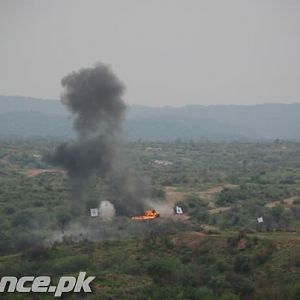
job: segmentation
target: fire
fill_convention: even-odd
[[[134,220],[151,220],[156,218],[160,216],[160,215],[157,211],[153,210],[146,210],[144,213],[144,215],[139,216],[135,216],[131,218]]]

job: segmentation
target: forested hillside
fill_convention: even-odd
[[[140,139],[145,140],[165,140],[170,141],[178,139],[189,140],[225,140],[258,139],[277,139],[300,140],[300,103],[293,104],[269,104],[246,106],[235,105],[223,106],[206,106],[196,105],[177,108],[169,107],[154,108],[142,106],[129,106],[124,126],[124,130],[129,139],[134,140]],[[10,96],[0,96],[0,136],[42,137],[67,138],[73,135],[70,116],[65,108],[59,101]]]

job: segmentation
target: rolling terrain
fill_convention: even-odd
[[[126,137],[130,140],[161,141],[173,141],[178,139],[187,140],[217,140],[221,141],[244,140],[270,140],[275,139],[300,140],[300,117],[300,103],[293,104],[268,104],[245,106],[236,105],[220,106],[209,106],[193,105],[182,107],[164,107],[154,108],[142,106],[129,106],[123,128]],[[72,121],[70,115],[62,104],[56,100],[46,100],[13,96],[0,96],[0,137],[18,137],[73,138]]]

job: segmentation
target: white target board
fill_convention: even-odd
[[[263,223],[264,222],[263,217],[259,217],[258,219],[257,217],[257,222],[259,223]]]
[[[98,217],[99,213],[98,214],[98,209],[97,208],[93,208],[91,209],[90,210],[90,216],[93,217]]]
[[[176,205],[176,209],[175,207],[176,214],[183,214],[183,211],[181,207],[177,206]]]

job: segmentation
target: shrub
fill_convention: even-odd
[[[75,256],[67,257],[63,257],[54,261],[51,262],[51,265],[49,265],[49,271],[51,271],[57,274],[63,274],[82,271],[83,270],[87,270],[90,264],[89,260],[87,255],[77,255]]]
[[[216,267],[219,273],[220,272],[224,272],[231,269],[231,265],[226,262],[227,261],[221,260],[216,263]]]
[[[248,273],[252,269],[253,265],[251,257],[246,255],[237,255],[234,261],[234,269],[236,272],[243,273]]]
[[[173,258],[159,258],[161,259],[156,259],[149,262],[147,266],[147,272],[148,274],[152,279],[155,284],[163,285],[166,284],[171,284],[178,281],[178,280],[182,266],[181,262],[177,259]]]
[[[253,282],[249,279],[245,277],[240,275],[240,274],[231,273],[227,275],[227,280],[230,285],[231,288],[234,293],[244,295],[248,295],[252,293],[254,289]]]
[[[219,300],[240,300],[239,296],[236,295],[231,293],[224,293],[220,298]]]
[[[49,256],[49,248],[48,248],[41,244],[37,244],[23,251],[22,256],[27,259],[32,260],[40,260],[47,259]]]
[[[56,217],[58,225],[59,226],[62,233],[64,233],[65,228],[68,223],[70,222],[72,217],[70,213],[69,212],[61,211],[57,213]]]
[[[294,285],[289,288],[289,298],[287,299],[292,300],[299,300],[300,298],[300,283],[298,283]]]
[[[29,228],[33,226],[34,214],[31,210],[22,210],[15,214],[13,221],[13,223],[15,226],[19,226],[27,228]]]
[[[254,255],[254,259],[255,263],[260,264],[258,265],[265,263],[271,256],[274,250],[273,248],[274,246],[272,245],[270,245],[262,249],[255,252]]]
[[[188,300],[186,299],[193,300],[217,300],[216,296],[215,296],[211,290],[206,287],[201,287],[195,288],[180,286],[173,285],[161,286],[152,285],[152,286],[144,288],[141,293],[138,299],[145,300],[151,299],[156,300],[154,299],[161,300],[161,299],[168,300]]]
[[[209,216],[207,206],[207,204],[195,194],[190,194],[186,196],[184,200],[178,203],[178,205],[182,207],[183,211],[186,212],[196,220],[201,223],[207,223],[209,220]]]

